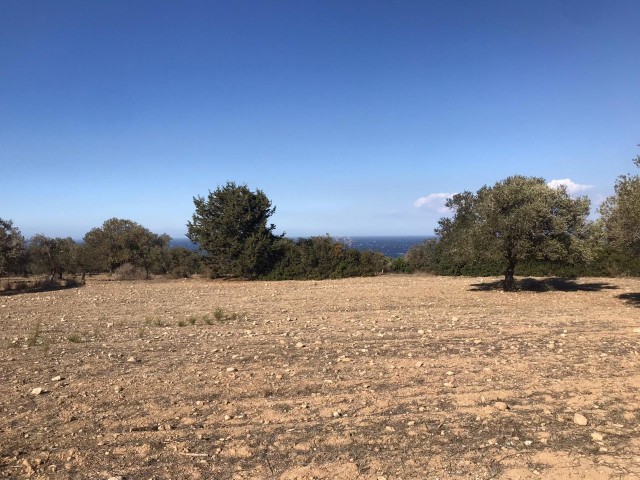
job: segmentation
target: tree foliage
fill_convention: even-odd
[[[19,229],[13,225],[13,221],[0,218],[0,275],[19,270],[18,263],[24,251],[24,239]]]
[[[606,236],[609,243],[640,258],[640,176],[623,175],[617,178],[615,186],[615,194],[605,200],[600,209]],[[635,164],[640,168],[640,155],[633,160]]]
[[[207,198],[199,196],[194,198],[195,210],[191,221],[187,223],[188,231],[187,237],[193,242],[198,244],[205,253],[205,260],[212,276],[229,276],[251,278],[267,273],[272,266],[274,253],[274,243],[277,237],[272,233],[276,225],[267,223],[276,210],[262,190],[251,191],[246,185],[237,185],[233,182],[228,182],[225,186],[219,187],[213,192],[209,191]]]
[[[78,246],[71,237],[65,238],[53,238],[40,234],[32,236],[28,243],[28,250],[32,273],[48,273],[52,282],[56,277],[62,279],[64,272],[75,272],[78,266]]]
[[[389,267],[389,260],[381,253],[369,251],[360,251],[350,248],[345,244],[325,235],[295,240],[281,238],[276,245],[276,252],[277,260],[272,271],[268,273],[268,278],[280,280],[291,279],[316,279],[343,278],[357,276],[370,276],[381,272]]]
[[[436,233],[440,238],[445,256],[462,264],[499,262],[503,266],[505,291],[515,290],[514,274],[518,263],[532,259],[570,263],[583,261],[589,258],[588,241],[591,231],[587,218],[590,203],[587,197],[572,199],[564,187],[550,188],[542,178],[518,176],[512,176],[490,187],[484,186],[476,193],[466,192],[455,195],[447,201],[447,207],[453,211],[453,217],[440,219]]]
[[[166,249],[170,241],[170,237],[164,234],[160,235],[153,233],[138,223],[124,219],[113,218],[104,222],[102,227],[92,229],[84,237],[84,257],[90,260],[91,270],[112,272],[127,262],[144,270],[147,277],[153,261],[159,250]]]

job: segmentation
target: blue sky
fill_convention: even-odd
[[[155,231],[182,238],[194,209],[192,198],[231,180],[263,190],[278,208],[273,222],[289,235],[429,235],[442,214],[442,195],[479,188],[514,174],[542,176],[550,181],[570,179],[573,191],[591,196],[594,209],[612,190],[616,176],[634,170],[631,159],[640,152],[640,32],[640,1],[536,1],[242,1],[53,1],[7,0],[0,3],[0,217],[13,219],[22,232],[79,237],[112,216],[134,220]]]

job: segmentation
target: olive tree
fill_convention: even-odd
[[[78,265],[77,245],[72,238],[53,238],[38,234],[30,238],[28,244],[28,249],[29,257],[32,268],[35,273],[48,273],[52,282],[57,277],[62,279],[64,272],[75,272]]]
[[[237,185],[233,182],[228,182],[225,186],[219,187],[205,198],[201,196],[194,197],[195,211],[191,220],[187,224],[188,231],[187,236],[191,241],[198,244],[201,250],[205,253],[204,259],[212,276],[230,276],[251,278],[266,273],[272,265],[275,238],[273,231],[276,225],[267,223],[276,210],[262,190],[251,191],[246,185]]]
[[[104,222],[102,227],[92,229],[84,237],[84,249],[83,256],[89,258],[90,270],[107,270],[111,273],[117,268],[124,264],[129,263],[144,269],[148,278],[149,270],[158,249],[167,248],[171,238],[166,234],[159,235],[154,233],[136,222],[124,219],[113,218]]]
[[[546,260],[570,263],[585,261],[590,256],[589,242],[591,227],[587,219],[590,203],[588,197],[571,198],[564,186],[557,188],[549,187],[543,178],[512,176],[490,187],[484,186],[477,193],[463,192],[448,199],[446,204],[453,212],[453,217],[441,219],[436,232],[440,237],[448,256],[454,256],[471,261],[500,262],[504,269],[504,291],[513,291],[516,287],[514,276],[517,264],[528,259]]]
[[[609,243],[626,251],[636,256],[640,256],[640,176],[623,175],[617,178],[615,186],[615,194],[607,198],[600,208],[600,212],[605,229],[605,234]],[[640,168],[640,155],[633,160],[635,164]]]
[[[19,229],[13,225],[13,221],[0,218],[0,276],[11,270],[15,270],[16,265],[20,260],[24,251],[24,239]]]

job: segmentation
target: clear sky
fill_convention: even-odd
[[[230,180],[263,190],[277,207],[276,230],[292,235],[430,235],[441,215],[443,196],[493,183],[513,174],[541,176],[549,181],[570,179],[571,190],[592,197],[594,209],[612,190],[617,175],[635,170],[631,160],[640,150],[640,1],[597,1],[305,1],[136,1],[3,0],[0,4],[0,217],[12,219],[27,237],[35,233],[78,238],[110,217],[132,219],[153,230],[181,238],[194,210],[192,198]]]

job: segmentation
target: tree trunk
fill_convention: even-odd
[[[516,290],[516,285],[514,277],[515,271],[516,262],[513,260],[509,260],[509,262],[505,272],[504,285],[503,290],[510,292]]]

